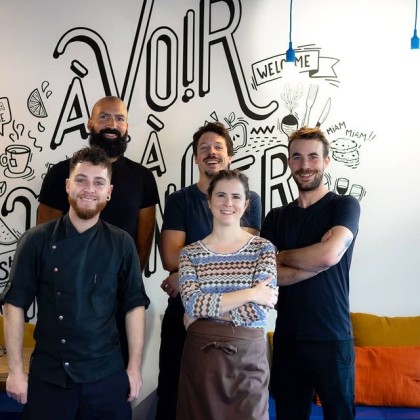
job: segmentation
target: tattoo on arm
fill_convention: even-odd
[[[344,240],[344,246],[342,250],[338,253],[338,257],[341,257],[347,250],[351,244],[353,239],[353,237],[352,235],[348,235]]]

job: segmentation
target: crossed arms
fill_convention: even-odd
[[[276,255],[277,271],[277,280],[279,286],[285,286],[297,283],[301,281],[306,280],[331,267],[339,262],[346,251],[353,241],[353,234],[349,229],[343,226],[335,226],[327,231],[320,242],[306,247],[295,249],[281,251]]]
[[[166,292],[170,296],[174,298],[178,295],[179,291],[178,277],[177,269],[178,271],[179,257],[182,249],[185,245],[186,239],[186,235],[185,231],[164,229],[161,233],[161,256],[163,267],[166,270],[174,273],[169,275],[166,279],[162,281],[161,286],[162,290]],[[258,230],[250,227],[242,227],[242,229],[256,236],[259,234]]]

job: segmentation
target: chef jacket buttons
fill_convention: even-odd
[[[53,270],[54,272],[58,272],[59,270],[56,266]]]
[[[66,340],[65,339],[61,339],[61,343],[64,344],[66,343]]]
[[[52,248],[54,250],[58,247],[56,245],[52,245],[51,249]]]
[[[69,362],[65,362],[64,365],[64,366],[68,367],[70,365]]]
[[[59,315],[58,319],[61,320],[63,320],[63,316],[61,315]]]

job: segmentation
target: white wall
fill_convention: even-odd
[[[275,157],[284,150],[287,139],[279,124],[289,112],[281,95],[285,93],[303,92],[293,111],[301,126],[310,84],[319,86],[308,124],[316,124],[327,100],[331,97],[331,108],[322,126],[332,142],[342,137],[356,142],[357,154],[337,155],[340,160],[333,159],[327,180],[333,189],[338,178],[347,178],[350,188],[360,186],[362,214],[351,274],[351,310],[396,316],[419,314],[420,285],[418,272],[420,195],[418,191],[418,157],[420,153],[420,140],[417,128],[420,87],[420,51],[410,51],[410,39],[413,33],[415,0],[368,1],[355,0],[338,3],[332,0],[294,1],[292,41],[298,56],[313,73],[303,72],[298,79],[281,77],[275,70],[288,46],[289,2],[273,0],[217,2],[211,6],[211,40],[206,37],[204,47],[222,35],[230,55],[231,69],[221,42],[210,46],[210,62],[200,66],[199,24],[210,20],[200,13],[200,1],[160,0],[144,2],[145,9],[133,64],[129,69],[130,57],[141,12],[141,2],[132,0],[55,2],[44,0],[16,0],[1,4],[0,25],[1,54],[0,65],[0,155],[11,144],[27,145],[33,156],[22,174],[12,173],[8,167],[0,167],[0,280],[1,289],[6,281],[17,238],[30,225],[35,225],[36,198],[47,167],[68,156],[86,143],[77,130],[66,134],[61,145],[54,134],[86,122],[92,104],[105,93],[104,80],[109,78],[111,94],[122,94],[126,74],[130,76],[124,98],[130,105],[130,133],[132,138],[127,156],[154,169],[163,207],[165,191],[182,187],[182,170],[195,175],[186,179],[186,185],[195,180],[196,173],[189,163],[181,169],[184,152],[191,159],[191,150],[187,148],[193,132],[207,120],[233,118],[232,135],[239,135],[237,142],[240,146],[246,133],[246,146],[238,149],[235,166],[247,165],[252,187],[264,197],[271,187],[287,186],[287,174],[276,177],[283,164]],[[144,280],[152,302],[147,314],[147,341],[144,359],[144,400],[137,412],[147,412],[156,383],[161,316],[166,306],[166,298],[158,286],[165,275],[156,252],[150,260],[152,274]],[[47,115],[31,114],[26,103],[35,88],[39,93]],[[66,34],[85,36],[67,44],[65,51],[57,58],[53,57],[54,48],[65,43],[59,40]],[[184,39],[183,26],[185,16],[195,19],[195,29]],[[257,69],[271,62],[274,76],[259,79]],[[266,210],[282,202],[275,191],[264,199]],[[82,105],[81,114],[65,99],[70,85],[70,92]],[[147,124],[148,114],[153,114],[164,126],[159,131]],[[82,77],[70,69],[75,59],[88,73]],[[172,68],[170,86],[166,85],[167,68]],[[170,46],[170,61],[166,61],[165,43]],[[150,57],[146,54],[149,41],[153,44]],[[184,59],[184,40],[190,46]],[[288,200],[296,193],[293,184]],[[185,73],[190,83],[182,84]],[[268,328],[273,328],[274,312]],[[136,61],[140,56],[139,67],[136,74]]]

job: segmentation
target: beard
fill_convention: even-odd
[[[217,175],[219,171],[206,171],[204,172],[205,174],[208,178],[212,178],[216,176]]]
[[[307,192],[315,190],[320,186],[323,179],[323,173],[322,173],[318,171],[317,172],[314,179],[311,183],[301,183],[297,175],[293,174],[292,176],[298,187],[298,190],[303,192]],[[304,170],[301,172],[296,173],[298,174],[305,174]]]
[[[212,178],[216,176],[219,172],[221,170],[225,170],[229,169],[229,164],[222,166],[220,161],[218,158],[219,166],[220,164],[220,169],[215,170],[209,169],[204,171],[204,173],[208,178]],[[205,159],[215,159],[213,156],[209,156]]]
[[[95,217],[105,208],[107,203],[106,201],[100,202],[98,202],[95,208],[86,209],[78,206],[77,201],[76,199],[72,197],[68,197],[68,199],[70,206],[71,206],[78,217],[83,220],[89,220]]]
[[[123,135],[117,130],[113,129],[104,129],[99,132],[95,132],[92,128],[89,138],[89,145],[98,147],[102,149],[106,153],[109,158],[115,158],[123,155],[127,148],[128,137],[127,132]],[[114,134],[118,137],[114,139],[109,139],[104,136],[106,133]]]

